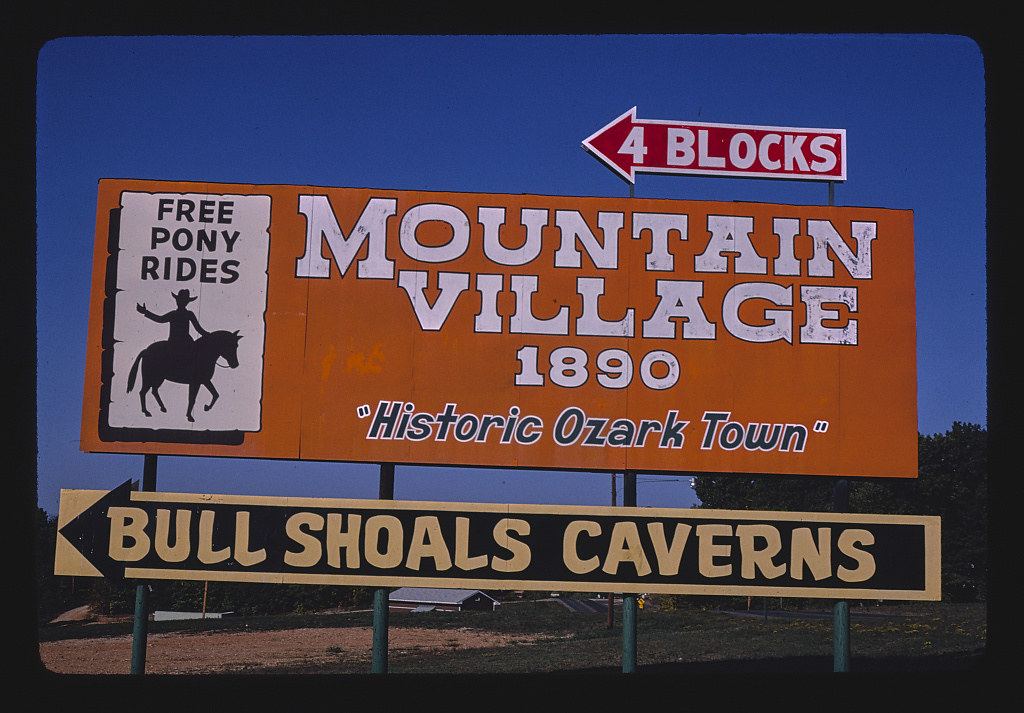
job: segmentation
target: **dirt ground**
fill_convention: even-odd
[[[256,671],[264,667],[343,660],[365,662],[369,672],[371,659],[372,631],[370,627],[348,628],[312,628],[277,631],[148,634],[145,673],[162,674],[228,673],[239,671]],[[40,662],[51,672],[62,674],[130,674],[132,636],[125,636],[40,642]],[[531,636],[506,636],[468,629],[442,630],[391,627],[389,631],[389,655],[433,650],[464,649],[509,645],[531,641]]]

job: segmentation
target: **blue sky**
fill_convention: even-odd
[[[958,420],[986,425],[985,202],[985,90],[983,57],[975,42],[965,37],[929,35],[742,35],[518,36],[164,37],[74,37],[54,39],[40,49],[37,70],[37,485],[39,506],[56,515],[60,488],[108,488],[141,475],[143,456],[84,454],[78,448],[97,184],[100,177],[586,196],[627,196],[629,186],[580,147],[583,139],[635,105],[639,118],[847,130],[849,178],[834,188],[836,205],[912,209],[915,217],[919,432],[942,433]],[[157,488],[165,491],[364,498],[377,497],[376,465],[160,457]],[[609,505],[611,485],[608,474],[398,467],[394,494],[403,500]],[[636,197],[825,204],[827,185],[816,182],[638,175]],[[695,500],[687,478],[640,477],[638,505],[688,508]]]

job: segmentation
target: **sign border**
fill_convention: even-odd
[[[593,133],[582,141],[583,148],[601,162],[631,184],[635,183],[636,174],[679,175],[786,180],[798,180],[822,182],[845,182],[847,178],[847,145],[845,129],[776,126],[656,119],[637,119],[636,112],[638,107],[634,106]],[[593,140],[611,127],[620,122],[628,115],[633,123],[731,129],[750,129],[760,131],[768,130],[782,132],[812,132],[836,134],[841,136],[841,172],[839,176],[832,177],[828,176],[817,177],[803,174],[783,174],[767,171],[752,171],[702,169],[686,167],[647,167],[631,164],[629,173],[625,172],[592,144]]]
[[[125,566],[125,578],[180,580],[312,584],[384,587],[411,586],[543,590],[583,592],[598,591],[729,596],[779,596],[845,599],[888,599],[914,601],[937,601],[941,599],[941,522],[938,516],[853,513],[765,511],[564,505],[469,503],[430,501],[228,495],[130,491],[130,502],[327,508],[393,511],[399,510],[479,512],[497,514],[546,514],[628,518],[632,517],[771,522],[785,521],[922,526],[924,530],[924,587],[920,590],[899,590],[878,588],[778,586],[766,585],[665,584],[624,580],[612,583],[595,581],[435,576],[420,577],[278,572],[156,569]],[[106,496],[108,491],[82,490],[62,490],[57,531]],[[69,566],[59,573],[83,576],[102,576],[62,535],[58,537],[56,562]]]

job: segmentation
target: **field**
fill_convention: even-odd
[[[389,634],[389,674],[613,674],[622,672],[621,612],[616,610],[613,627],[608,628],[606,611],[572,611],[557,600],[506,602],[495,612],[391,612]],[[371,666],[372,613],[363,611],[262,617],[150,622],[146,663],[146,674],[368,674]],[[752,608],[730,612],[692,607],[667,610],[649,606],[637,613],[637,674],[831,673],[833,622],[827,603],[810,610],[780,610],[777,598],[764,610],[764,600],[755,598]],[[852,672],[968,672],[984,668],[987,637],[985,604],[909,603],[879,605],[851,604],[850,667]],[[132,642],[132,621],[50,624],[39,629],[41,663],[47,671],[59,674],[129,674]]]

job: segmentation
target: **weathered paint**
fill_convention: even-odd
[[[916,478],[917,440],[913,214],[906,210],[691,201],[107,180],[100,181],[81,444],[85,451],[600,470],[732,472]],[[237,353],[219,356],[204,386],[189,413],[187,386],[169,380],[158,386],[163,412],[150,391],[140,398],[148,362],[154,372],[160,360],[144,358],[129,389],[131,366],[147,346],[168,339],[172,317],[199,343],[199,332],[184,322],[188,310],[206,332],[238,333]]]

